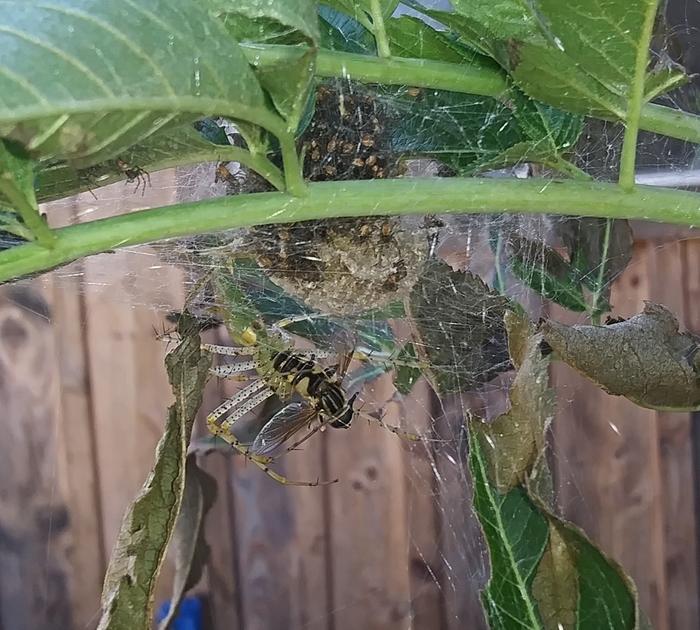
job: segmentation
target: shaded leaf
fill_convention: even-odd
[[[488,473],[489,463],[479,441],[471,435],[470,442],[469,464],[474,486],[474,509],[481,524],[490,551],[491,576],[482,597],[488,623],[491,630],[511,630],[513,620],[517,620],[521,627],[535,630],[542,627],[536,604],[530,593],[530,586],[547,543],[548,535],[548,522],[529,499],[522,487],[517,487],[505,494],[499,494],[489,482]]]
[[[145,140],[134,145],[120,155],[120,159],[129,164],[137,166],[149,173],[184,164],[237,159],[234,153],[242,150],[227,143],[222,144],[209,141],[190,124],[187,124],[164,132],[155,134]],[[68,196],[110,184],[125,179],[125,174],[117,165],[116,161],[111,159],[84,169],[77,169],[68,161],[55,162],[40,169],[37,178],[37,194],[40,201],[44,202]]]
[[[532,241],[516,235],[510,235],[508,241],[509,256],[508,263],[512,273],[526,285],[544,297],[573,311],[578,312],[587,311],[588,305],[581,284],[581,277],[579,271],[554,250],[541,242]]]
[[[414,367],[418,362],[418,360],[415,349],[412,343],[407,343],[401,350],[397,357],[397,365],[394,376],[394,385],[399,393],[406,395],[410,392],[422,373],[418,367]]]
[[[568,326],[549,320],[542,322],[540,328],[545,340],[560,359],[572,366],[611,394],[624,396],[642,406],[656,409],[693,410],[700,408],[700,359],[698,337],[688,332],[680,333],[678,322],[674,315],[663,306],[647,302],[642,313],[627,320],[603,326],[578,325]]]
[[[562,237],[571,262],[581,282],[603,299],[597,310],[601,312],[607,309],[610,293],[610,284],[627,266],[631,260],[634,239],[628,220],[619,220],[577,217],[567,219],[558,225],[558,230]]]
[[[530,475],[536,462],[545,449],[545,434],[553,416],[554,403],[552,391],[548,388],[548,373],[549,359],[543,356],[540,349],[542,334],[533,334],[526,316],[508,312],[505,317],[511,358],[518,370],[509,392],[510,409],[492,422],[473,427],[484,451],[488,451],[492,482],[502,494],[519,484],[524,484]]]
[[[436,30],[422,20],[408,15],[404,15],[386,21],[385,25],[393,55],[411,58],[428,59],[443,62],[493,67],[497,67],[491,59],[480,54],[473,49],[466,46],[454,36],[443,31]]]
[[[195,454],[189,454],[186,461],[185,486],[180,511],[176,522],[170,547],[174,551],[175,569],[173,588],[168,614],[159,625],[159,630],[166,630],[177,616],[179,606],[186,592],[197,584],[201,578],[204,567],[209,557],[210,549],[204,538],[204,521],[215,500],[217,491],[215,479],[198,466]]]
[[[8,205],[3,208],[13,211],[21,217],[21,222],[25,229],[25,235],[28,233],[46,247],[52,247],[55,237],[41,216],[34,189],[34,164],[21,146],[14,142],[0,139],[0,202],[4,202]],[[7,225],[12,226],[13,222],[9,221]]]
[[[94,0],[65,0],[56,6],[32,2],[16,3],[0,16],[0,49],[13,51],[3,57],[0,67],[0,135],[21,142],[34,157],[69,159],[76,168],[83,168],[115,158],[132,145],[161,130],[209,115],[220,114],[257,124],[275,119],[267,109],[264,93],[239,46],[216,18],[200,3],[189,0],[135,0],[127,4]]]
[[[186,452],[195,415],[201,403],[203,386],[208,376],[210,356],[201,353],[197,321],[186,315],[182,315],[177,329],[183,341],[166,358],[166,366],[176,402],[169,408],[165,432],[157,446],[155,464],[137,497],[127,511],[121,526],[105,577],[102,596],[102,614],[98,630],[148,630],[151,626],[154,587],[173,531],[184,493]]]
[[[418,331],[423,348],[420,354],[429,358],[431,371],[435,374],[440,392],[470,391],[511,367],[507,352],[504,316],[510,304],[507,298],[493,291],[477,276],[468,272],[453,271],[447,264],[430,260],[425,266],[409,298],[410,314]]]
[[[321,46],[327,49],[352,53],[376,55],[376,41],[368,29],[350,16],[322,4],[319,8],[319,16],[321,36]]]

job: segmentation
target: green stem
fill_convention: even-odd
[[[646,71],[648,63],[649,47],[658,6],[658,0],[649,5],[646,12],[636,52],[634,74],[628,99],[625,120],[625,132],[621,154],[620,169],[618,181],[623,190],[632,190],[635,184],[635,170],[637,143],[641,113],[644,98]]]
[[[382,10],[379,0],[370,0],[370,12],[372,20],[372,30],[377,46],[377,51],[379,56],[385,58],[391,58],[391,53],[383,19]]]
[[[318,50],[316,73],[323,77],[346,77],[365,82],[430,88],[499,98],[508,90],[508,82],[504,73],[496,67],[480,67],[421,59],[397,58],[386,59],[372,56],[324,50]],[[700,143],[700,116],[654,104],[644,104],[641,110],[638,126],[644,130],[695,143]],[[293,53],[288,46],[276,45],[241,45],[249,60],[260,56],[271,62],[288,58]]]
[[[371,56],[325,50],[319,50],[316,63],[316,75],[324,77],[345,77],[364,82],[432,88],[486,96],[498,97],[508,89],[508,84],[503,73],[492,68],[486,68],[420,59],[413,59],[394,57],[389,59]],[[269,64],[279,63],[289,58],[292,53],[289,46],[279,45],[264,45],[242,44],[241,46],[250,62]]]
[[[32,197],[31,201],[27,198],[23,192],[17,188],[10,182],[3,186],[3,182],[0,182],[0,188],[14,209],[19,213],[25,226],[29,229],[32,238],[36,239],[37,243],[43,248],[51,249],[54,246],[56,238],[53,231],[49,227],[42,217],[32,192]]]
[[[293,134],[285,133],[277,137],[280,145],[287,191],[295,196],[304,196],[306,193],[306,185],[303,178],[302,169],[296,149]]]
[[[593,293],[591,302],[590,315],[592,323],[596,325],[600,323],[600,316],[599,307],[600,297],[603,291],[605,283],[605,275],[608,262],[608,255],[613,222],[613,219],[608,218],[606,221],[603,243],[601,254],[601,261],[599,267],[595,290]]]
[[[700,195],[685,191],[638,186],[630,193],[613,184],[580,181],[520,180],[481,178],[407,178],[391,180],[310,183],[306,197],[296,197],[286,193],[258,193],[146,210],[55,230],[56,240],[53,249],[48,250],[35,243],[25,244],[0,252],[0,281],[7,281],[23,275],[44,271],[88,255],[164,239],[268,223],[281,223],[325,218],[438,213],[544,213],[611,218],[643,219],[685,225],[700,225]]]

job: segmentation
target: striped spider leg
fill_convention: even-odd
[[[275,383],[271,383],[259,375],[256,380],[226,400],[207,416],[207,427],[212,434],[221,438],[259,467],[274,480],[284,485],[315,486],[334,482],[307,482],[291,480],[268,467],[273,458],[257,453],[239,440],[232,431],[233,424],[273,395],[281,395],[284,383],[280,379]],[[211,373],[221,378],[234,378],[243,372],[258,369],[260,364],[254,359],[216,367],[211,369]],[[251,356],[258,350],[254,347],[233,348],[226,346],[216,346],[205,344],[202,349],[216,353],[237,356]],[[219,420],[225,416],[224,421]],[[312,356],[311,350],[308,356]]]

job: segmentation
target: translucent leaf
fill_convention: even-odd
[[[267,0],[218,0],[213,2],[216,12],[236,41],[255,44],[305,44],[306,46],[288,50],[289,54],[268,63],[252,57],[252,63],[259,81],[269,94],[279,113],[287,120],[289,133],[296,132],[303,113],[314,74],[316,51],[316,46],[320,39],[316,2],[312,0],[288,0],[284,2],[271,2]]]
[[[700,359],[698,337],[688,332],[680,333],[678,322],[674,315],[663,306],[647,302],[642,313],[629,319],[603,326],[578,325],[568,326],[549,320],[543,321],[540,328],[546,341],[560,359],[572,366],[611,394],[624,396],[642,406],[656,409],[693,410],[700,408]]]
[[[0,17],[0,49],[4,52],[0,66],[0,134],[22,143],[34,157],[48,158],[59,157],[72,160],[76,168],[83,168],[119,156],[123,151],[157,131],[208,115],[221,114],[255,123],[271,121],[263,93],[239,46],[201,3],[190,0],[135,0],[127,4],[94,0],[66,0],[54,6],[33,1],[16,3]]]
[[[180,510],[175,526],[170,547],[174,553],[175,571],[172,594],[168,614],[159,625],[159,630],[166,630],[177,616],[179,606],[186,592],[198,583],[210,554],[210,549],[204,538],[204,521],[216,498],[216,480],[197,465],[196,455],[192,454],[187,456],[184,493]]]
[[[40,214],[34,189],[34,164],[21,146],[14,142],[0,139],[0,202],[7,204],[3,209],[7,209],[19,215],[24,231],[24,235],[36,239],[46,247],[51,247],[55,238]],[[14,233],[18,232],[19,227],[18,222],[9,221],[9,227],[16,226]]]
[[[200,341],[196,321],[184,314],[177,328],[183,340],[166,358],[166,365],[175,401],[169,409],[165,432],[157,446],[155,464],[141,490],[125,515],[106,573],[102,596],[102,615],[98,630],[148,630],[151,626],[153,597],[156,580],[165,555],[166,547],[172,535],[184,494],[186,453],[195,415],[201,403],[203,386],[208,376],[210,356],[200,352]]]

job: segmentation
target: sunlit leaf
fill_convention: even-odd
[[[543,321],[540,328],[546,341],[558,357],[585,375],[611,394],[624,396],[642,406],[659,409],[692,410],[700,408],[700,367],[699,338],[688,332],[680,333],[678,322],[674,315],[663,306],[647,302],[642,313],[627,320],[603,326],[577,325],[569,326],[550,320]]]
[[[644,31],[644,25],[655,16],[659,0],[642,0],[636,3],[614,1],[601,4],[582,0],[563,3],[558,0],[538,0],[534,2],[503,0],[495,4],[489,0],[454,0],[454,13],[426,11],[431,16],[441,21],[470,45],[499,62],[524,92],[537,99],[573,112],[625,119],[628,98],[632,89],[638,52],[648,54],[650,40]],[[677,70],[659,78],[658,70],[652,72],[647,82],[646,94],[655,95],[682,82]]]
[[[173,532],[184,494],[186,453],[195,415],[201,403],[203,386],[208,376],[210,356],[201,352],[197,321],[183,314],[178,327],[182,342],[166,358],[166,365],[175,401],[169,409],[165,432],[157,446],[155,464],[137,497],[128,509],[121,526],[105,577],[102,596],[102,615],[98,630],[149,630],[151,625],[154,588],[165,554],[165,550]]]
[[[190,0],[136,0],[126,3],[91,0],[65,0],[56,6],[34,2],[18,2],[0,15],[0,49],[13,52],[2,56],[0,73],[0,135],[21,142],[33,157],[69,159],[80,169],[112,159],[154,133],[208,115],[220,114],[256,123],[277,119],[267,108],[264,93],[239,46],[222,25],[201,3]]]
[[[199,582],[211,549],[204,538],[204,521],[216,498],[216,480],[197,465],[196,455],[191,454],[187,456],[184,493],[180,510],[175,526],[170,547],[174,555],[175,571],[173,582],[173,591],[167,616],[159,623],[159,630],[167,630],[177,616],[179,606],[186,592]]]

